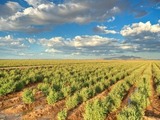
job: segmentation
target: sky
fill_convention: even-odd
[[[0,59],[100,59],[107,58],[105,59],[116,58],[131,58],[154,59],[160,59],[160,0],[9,0],[0,0]]]

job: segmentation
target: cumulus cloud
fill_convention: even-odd
[[[86,0],[78,1],[80,0],[66,1],[61,4],[55,4],[52,2],[47,1],[39,0],[35,2],[34,0],[26,0],[30,6],[30,7],[22,9],[24,10],[22,11],[12,11],[14,12],[8,15],[11,15],[6,18],[6,17],[1,16],[0,21],[1,27],[0,25],[0,30],[3,31],[22,31],[20,30],[27,32],[43,31],[47,30],[48,26],[53,26],[65,23],[76,23],[80,24],[87,23],[95,21],[103,21],[121,11],[116,0],[109,1],[103,0],[97,2],[96,0]]]
[[[45,52],[48,53],[57,53],[62,52],[53,48],[50,49],[46,49]]]
[[[54,3],[48,0],[25,0],[29,5],[29,7],[25,8],[21,7],[18,2],[8,2],[3,5],[0,5],[0,31],[18,31],[29,32],[29,33],[45,31],[49,30],[54,26],[66,23],[73,23],[82,24],[97,21],[107,21],[109,18],[108,22],[111,22],[115,20],[115,15],[125,10],[130,11],[131,14],[135,14],[135,16],[139,17],[143,16],[149,12],[144,10],[139,6],[144,6],[145,9],[146,7],[146,3],[151,5],[154,6],[154,5],[159,3],[159,1],[153,0],[148,0],[144,2],[138,2],[136,5],[132,6],[132,3],[126,0],[110,0],[112,1],[106,0],[66,0],[61,3],[57,4]]]
[[[92,46],[92,47],[106,44],[109,44],[113,42],[117,42],[117,40],[112,38],[103,37],[96,35],[91,36],[87,35],[82,35],[84,36],[76,36],[72,39],[68,39],[68,40],[62,37],[55,37],[50,39],[46,39],[44,38],[40,39],[40,44],[41,44],[48,47],[59,46],[66,46],[81,47],[79,48],[83,47],[87,47]]]
[[[33,38],[18,38],[11,35],[7,35],[5,36],[0,37],[0,54],[6,55],[4,57],[4,58],[8,56],[22,56],[26,57],[28,56],[32,57],[33,55],[32,50],[28,49],[32,47],[29,45],[36,44],[37,44],[34,40]]]
[[[113,22],[115,19],[115,17],[113,16],[108,20],[106,21],[109,22]]]
[[[24,40],[22,38],[18,38],[16,39],[12,36],[10,35],[6,35],[8,36],[0,37],[0,47],[13,48],[11,49],[24,48],[26,47],[24,43],[22,41]]]
[[[20,3],[14,2],[9,1],[3,5],[0,4],[0,17],[1,17],[5,18],[10,16],[21,10],[23,8],[18,4]]]
[[[46,48],[45,52],[52,53],[66,54],[75,55],[98,55],[96,56],[103,55],[108,55],[114,53],[123,53],[126,49],[127,50],[132,48],[127,47],[129,48],[126,47],[125,50],[122,47],[125,44],[121,44],[117,39],[105,37],[100,36],[96,35],[91,36],[87,35],[83,35],[81,36],[76,36],[73,38],[72,39],[59,37],[55,37],[50,39],[44,39],[46,38],[39,39],[39,44],[45,47]]]
[[[45,4],[50,3],[46,0],[25,0],[28,4],[34,7],[36,7],[42,4]]]
[[[107,30],[107,27],[102,25],[103,26],[97,25],[93,30],[96,32],[106,34],[116,34],[119,33],[114,30]]]
[[[141,34],[146,33],[147,36],[147,33],[155,33],[159,34],[160,30],[160,25],[159,24],[151,25],[150,21],[149,21],[145,23],[141,22],[137,23],[133,23],[130,27],[130,25],[123,26],[125,27],[121,30],[121,34],[124,36],[136,36]]]
[[[32,44],[36,42],[36,40],[32,38],[25,38],[29,41],[28,42]]]
[[[154,24],[152,25],[149,20],[148,22],[144,23],[143,22],[135,23],[131,24],[133,25],[128,25],[124,26],[120,33],[121,33],[122,37],[123,35],[125,39],[125,43],[130,43],[128,44],[136,45],[137,47],[137,51],[146,51],[153,52],[151,51],[158,52],[160,49],[160,24],[156,23],[158,24]]]

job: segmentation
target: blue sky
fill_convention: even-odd
[[[160,59],[160,1],[158,0],[85,0],[9,0],[2,0],[0,3],[0,59],[90,59],[113,58],[120,58],[124,57],[152,59]]]

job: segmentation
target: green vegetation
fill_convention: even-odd
[[[119,112],[117,113],[116,118],[119,120],[140,120],[144,117],[145,110],[150,104],[149,98],[151,95],[151,81],[153,80],[155,87],[157,96],[160,96],[160,62],[156,61],[104,61],[105,60],[93,61],[71,61],[64,61],[40,60],[38,63],[36,60],[26,61],[19,61],[13,60],[12,64],[9,60],[3,65],[5,60],[1,60],[0,63],[2,69],[0,71],[0,96],[4,97],[3,96],[24,90],[23,91],[22,96],[22,101],[26,104],[30,104],[35,101],[36,93],[39,91],[47,102],[48,106],[53,106],[62,99],[64,102],[64,109],[58,112],[57,116],[58,120],[65,120],[69,112],[83,104],[84,110],[83,116],[85,120],[103,120],[107,118],[112,112],[116,112],[121,106],[122,102],[129,93],[130,89],[134,87],[134,89],[130,95],[127,102]],[[9,68],[9,66],[22,66],[27,68]],[[103,91],[106,95],[99,96]],[[4,69],[3,66],[8,66],[8,68]],[[32,65],[33,67],[26,67]]]
[[[93,104],[88,102],[86,106],[85,111],[84,120],[104,120],[105,118],[105,116],[106,112],[105,107],[101,101],[96,100],[96,102],[95,100]]]
[[[34,96],[32,90],[28,89],[24,90],[24,91],[22,95],[22,98],[23,102],[27,104],[31,104],[34,100]]]
[[[67,111],[65,110],[63,110],[59,112],[58,115],[58,120],[66,120],[67,115]]]

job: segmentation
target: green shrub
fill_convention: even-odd
[[[80,96],[76,94],[75,95],[68,98],[66,102],[66,107],[69,109],[76,107],[78,104],[82,102],[83,98]]]
[[[85,108],[84,120],[104,120],[106,115],[105,108],[101,101],[97,100],[92,103],[90,103],[88,102]]]
[[[15,91],[19,91],[23,89],[24,88],[24,84],[23,81],[17,81],[19,82],[15,82]]]
[[[141,120],[142,118],[142,114],[143,114],[140,109],[136,109],[136,108],[132,106],[133,107],[125,107],[117,116],[117,120]]]
[[[38,85],[38,89],[42,91],[45,95],[48,95],[49,93],[50,88],[49,90],[50,86],[50,85],[46,83],[39,83]]]
[[[95,92],[96,94],[101,92],[102,91],[100,87],[101,86],[96,85],[95,90]]]
[[[47,95],[47,100],[48,104],[52,104],[56,102],[57,102],[57,101],[59,98],[58,92],[52,91],[52,89],[49,93],[48,97]]]
[[[67,111],[65,110],[63,110],[59,112],[58,115],[58,120],[66,120],[67,115]]]
[[[29,104],[33,102],[34,100],[34,96],[32,90],[27,89],[25,90],[24,91],[22,95],[22,99],[24,103]]]
[[[158,95],[160,95],[160,85],[157,85],[156,92],[157,90]]]
[[[87,98],[91,98],[93,94],[93,93],[92,89],[85,88],[80,91],[80,95],[82,96],[84,102],[85,101],[89,99]]]

